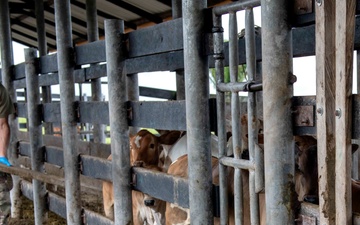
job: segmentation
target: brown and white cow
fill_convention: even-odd
[[[162,163],[159,159],[162,149],[161,144],[169,145],[173,144],[179,138],[180,132],[175,131],[173,132],[168,132],[160,136],[155,135],[146,130],[141,130],[135,135],[130,138],[130,162],[131,166],[139,166],[156,171],[162,171]],[[145,221],[149,224],[163,224],[164,222],[165,202],[151,197],[145,194],[135,191],[132,192],[133,204],[133,217],[135,225],[139,224],[143,225]],[[103,203],[105,215],[110,218],[114,218],[113,212],[114,202],[113,186],[111,182],[103,182],[103,186],[102,190],[103,194]],[[111,155],[107,158],[111,160]]]

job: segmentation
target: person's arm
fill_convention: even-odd
[[[8,161],[6,155],[7,157],[7,149],[9,144],[10,138],[10,128],[8,122],[8,118],[0,118],[0,163],[4,164],[8,166],[12,166],[11,165]]]

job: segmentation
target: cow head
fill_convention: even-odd
[[[159,145],[158,138],[153,134],[146,130],[140,130],[138,133],[130,138],[130,161],[132,166],[158,165],[159,157]]]

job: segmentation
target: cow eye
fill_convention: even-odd
[[[154,144],[150,144],[150,148],[154,148],[155,145]]]

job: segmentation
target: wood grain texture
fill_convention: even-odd
[[[319,177],[319,200],[320,224],[335,224],[335,200],[333,196],[335,195],[335,183],[334,179],[335,167],[335,125],[334,123],[335,117],[334,113],[335,109],[335,2],[331,1],[326,1],[320,6],[316,6],[316,72],[317,76],[316,81],[316,103],[318,111],[317,116],[318,161]]]
[[[335,183],[336,191],[336,224],[352,224],[351,191],[351,114],[352,75],[353,65],[353,52],[354,44],[355,22],[355,14],[356,4],[355,0],[336,0],[336,28],[335,32],[336,62],[336,109],[340,113],[335,120],[336,138],[336,179]]]

